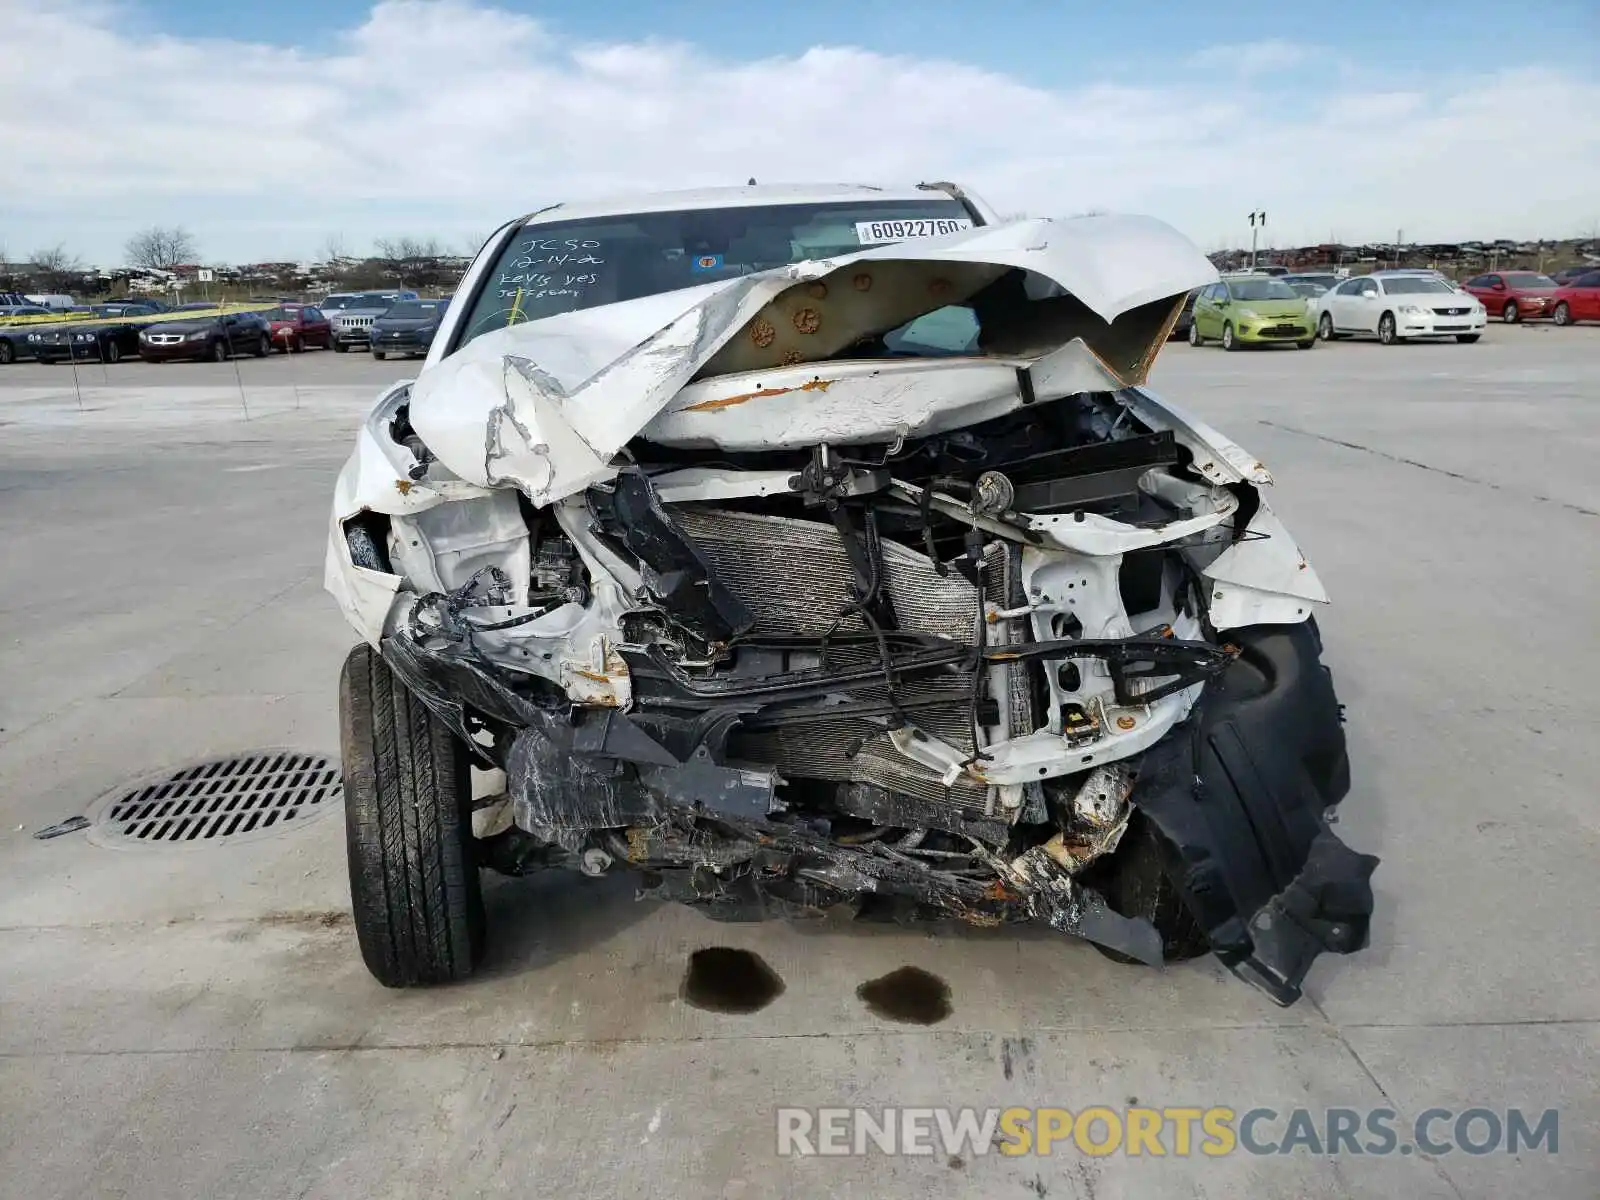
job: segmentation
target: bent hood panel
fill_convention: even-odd
[[[609,475],[611,458],[697,377],[822,359],[857,341],[969,296],[1009,269],[1030,271],[1069,297],[1062,312],[1019,332],[999,353],[1029,362],[1047,359],[1070,343],[1095,360],[1108,387],[1140,383],[1171,318],[1147,308],[1167,300],[1174,316],[1179,297],[1217,277],[1214,268],[1193,244],[1162,222],[1140,217],[1092,217],[979,227],[940,238],[881,246],[860,253],[546,318],[485,334],[423,373],[412,392],[411,423],[436,455],[462,478],[483,486],[516,485],[538,503],[552,502]],[[1044,372],[1053,385],[1038,398],[1053,398],[1083,385],[1084,371]],[[1136,331],[1117,319],[1142,309]],[[951,406],[971,401],[957,388]]]

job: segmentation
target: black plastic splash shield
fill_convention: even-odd
[[[1379,859],[1347,848],[1328,825],[1327,811],[1349,791],[1349,767],[1339,709],[1329,674],[1319,661],[1316,629],[1309,624],[1229,631],[1240,657],[1210,685],[1187,722],[1144,756],[1131,800],[1148,814],[1171,845],[1173,874],[1221,962],[1281,1005],[1293,1004],[1314,958],[1324,950],[1347,954],[1366,946],[1374,900],[1370,880]]]

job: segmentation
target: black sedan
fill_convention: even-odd
[[[373,321],[370,330],[370,348],[374,360],[384,360],[389,354],[426,355],[436,334],[449,302],[442,299],[399,300]]]
[[[1169,334],[1169,340],[1177,338],[1187,339],[1193,322],[1193,309],[1198,292],[1191,292],[1186,299],[1177,319]]]
[[[70,358],[80,361],[115,363],[139,354],[139,333],[146,323],[127,319],[154,315],[155,310],[144,306],[129,304],[94,305],[96,315],[107,319],[72,323],[37,332],[31,348],[38,362],[46,364],[65,361]]]
[[[264,358],[271,352],[270,324],[257,313],[235,313],[218,316],[168,320],[144,326],[139,331],[139,355],[145,362],[162,362],[183,359],[207,359],[218,362],[226,361],[233,354],[248,354]]]
[[[36,305],[19,304],[15,305],[0,305],[0,365],[10,364],[33,354],[35,342],[29,340],[29,335],[37,333],[43,327],[34,318],[53,316],[50,310]],[[0,292],[0,296],[14,295]]]

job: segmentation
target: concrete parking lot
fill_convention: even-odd
[[[1600,667],[1600,328],[1494,327],[1478,346],[1344,344],[1232,354],[1174,344],[1159,359],[1153,385],[1257,453],[1279,480],[1271,498],[1334,595],[1321,627],[1348,717],[1355,782],[1340,827],[1354,847],[1383,856],[1371,949],[1316,963],[1303,1003],[1281,1011],[1209,959],[1160,972],[1111,964],[1085,944],[1042,933],[845,925],[718,925],[687,909],[635,903],[627,879],[488,880],[491,952],[480,978],[446,990],[389,993],[365,974],[350,929],[340,813],[240,845],[129,849],[31,836],[142,775],[213,756],[275,746],[336,755],[335,676],[353,637],[320,587],[326,506],[355,423],[382,383],[418,366],[324,353],[220,365],[0,368],[0,525],[7,579],[0,615],[0,1194],[31,1197],[575,1195],[754,1197],[1499,1197],[1592,1198],[1600,1188],[1600,801],[1600,745],[1592,733]],[[1396,1109],[1402,1134],[1425,1109],[1560,1110],[1558,1151],[1089,1157],[1068,1144],[1052,1156],[778,1158],[777,1106],[1106,1106]],[[754,1015],[707,1013],[678,998],[689,953],[708,945],[756,950],[783,980],[782,995]],[[857,985],[909,964],[946,981],[953,1011],[931,1026],[894,1023],[865,1009]]]

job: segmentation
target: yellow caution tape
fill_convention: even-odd
[[[167,321],[204,319],[237,313],[270,311],[283,305],[277,304],[261,304],[237,303],[220,305],[215,308],[162,312],[146,315],[115,316],[93,313],[64,313],[45,315],[0,317],[0,327],[108,323],[153,324]]]

